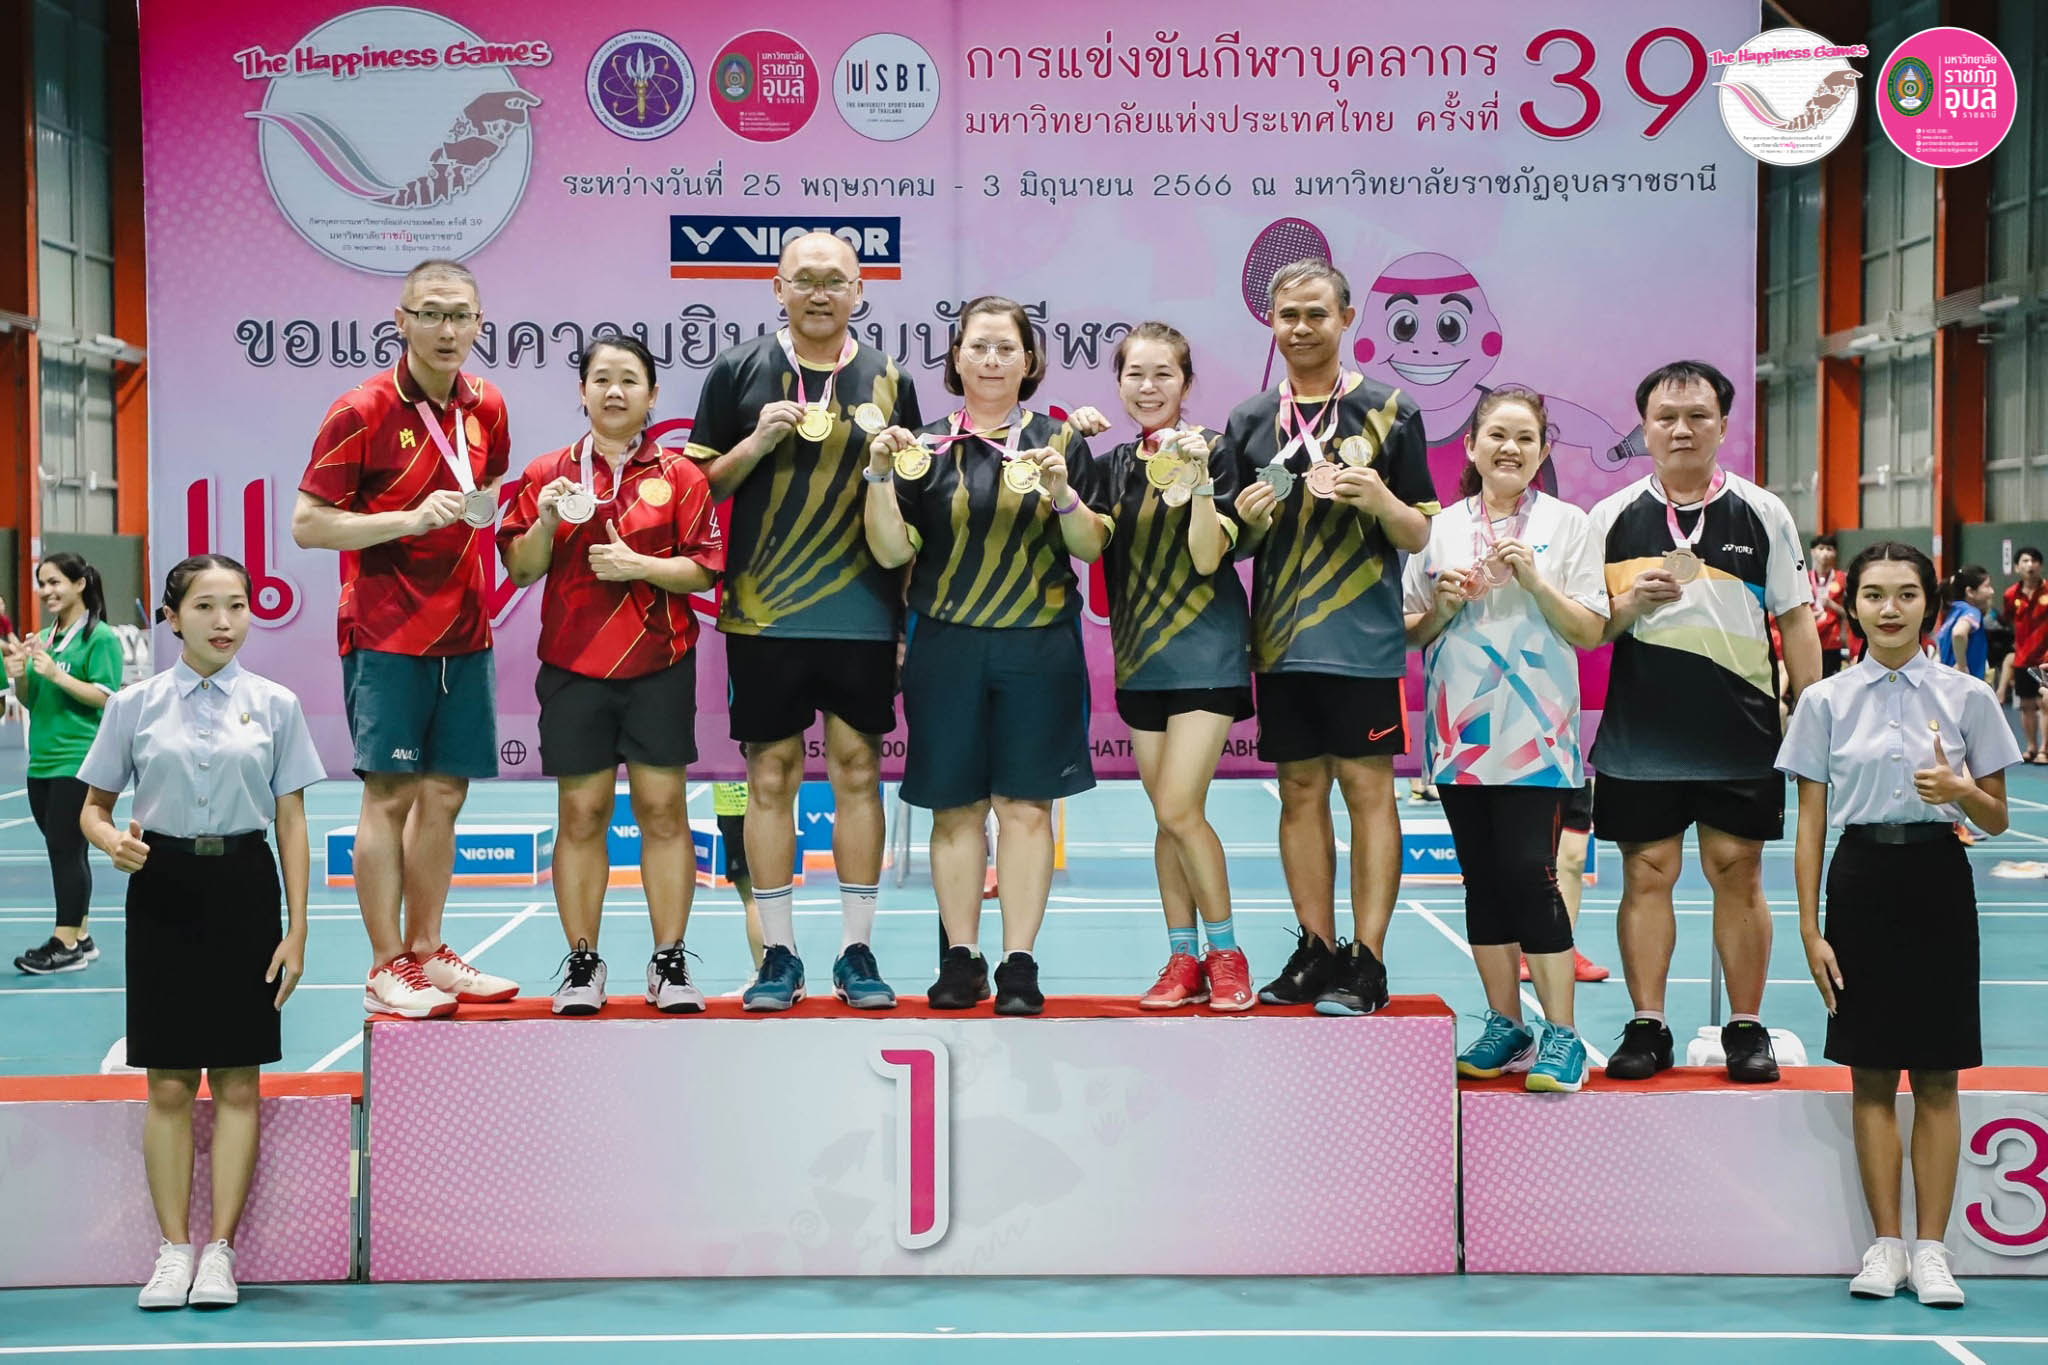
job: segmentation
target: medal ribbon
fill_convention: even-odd
[[[57,628],[54,623],[50,626],[46,649],[48,653],[55,655],[70,644],[89,619],[89,615],[82,612],[78,620],[66,631],[60,640],[57,636]]]
[[[1284,465],[1296,450],[1306,446],[1313,464],[1324,460],[1322,442],[1334,436],[1341,417],[1340,402],[1355,376],[1341,369],[1323,415],[1328,420],[1326,429],[1318,434],[1303,416],[1293,394],[1290,380],[1283,380],[1279,391],[1282,408],[1280,419],[1283,432],[1291,432],[1291,439],[1269,460],[1268,465]]]
[[[1663,495],[1666,507],[1667,526],[1672,537],[1674,549],[1682,549],[1690,553],[1699,540],[1704,530],[1706,506],[1722,489],[1726,481],[1726,471],[1717,468],[1713,479],[1700,504],[1700,515],[1693,530],[1689,535],[1682,532],[1676,514],[1676,508],[1668,493],[1658,484],[1658,492]]]
[[[430,437],[456,481],[459,491],[466,496],[476,490],[475,476],[469,462],[466,432],[467,423],[465,414],[456,405],[455,440],[453,449],[429,403],[423,400],[414,405],[427,430]]]
[[[1525,527],[1528,514],[1533,504],[1536,491],[1532,485],[1520,495],[1513,511],[1507,519],[1510,524],[1505,537],[1494,533],[1491,515],[1484,503],[1483,495],[1476,495],[1468,502],[1468,513],[1474,525],[1474,546],[1475,558],[1484,559],[1493,554],[1502,539],[1519,538]]]
[[[592,454],[594,446],[594,435],[588,433],[581,444],[580,455],[580,486],[591,494],[595,503],[599,506],[610,504],[616,500],[625,465],[631,460],[642,444],[642,436],[637,435],[627,449],[614,478],[614,486],[611,494],[603,498],[596,498],[593,476]]]
[[[997,451],[1005,463],[1015,460],[1023,428],[1028,420],[1025,410],[1019,404],[1006,420],[1007,438],[1003,445],[996,446],[992,431],[967,429],[968,416],[964,408],[952,414],[949,421],[953,433],[945,436],[920,436],[919,443],[936,450],[970,439],[979,439]]]
[[[799,404],[805,407],[825,407],[831,398],[837,375],[853,358],[857,350],[857,342],[849,335],[836,363],[824,381],[815,404],[808,397],[804,379],[805,368],[798,359],[789,330],[787,327],[777,330],[777,339],[794,374]]]

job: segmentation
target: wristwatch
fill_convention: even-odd
[[[1210,479],[1194,486],[1191,491],[1194,496],[1213,497],[1215,492],[1214,480]]]
[[[862,476],[865,481],[871,484],[881,484],[889,482],[892,477],[892,471],[886,470],[878,472],[871,467],[863,467]]]

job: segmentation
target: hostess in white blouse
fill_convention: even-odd
[[[287,688],[242,668],[235,659],[209,678],[200,676],[182,658],[171,668],[113,694],[105,707],[98,733],[77,777],[89,786],[114,793],[135,785],[134,817],[145,830],[180,838],[237,834],[266,829],[275,821],[277,798],[301,790],[327,777],[297,697]]]
[[[1958,806],[1931,806],[1918,799],[1913,780],[1914,772],[1934,766],[1936,734],[1951,767],[1975,777],[1989,776],[2021,762],[2022,755],[1993,692],[1985,683],[1919,654],[1895,671],[1869,657],[1802,692],[1775,764],[1785,774],[1830,785],[1829,816],[1832,826],[1962,821]]]

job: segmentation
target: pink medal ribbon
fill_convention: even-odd
[[[1707,506],[1726,484],[1726,471],[1717,468],[1713,479],[1699,504],[1700,515],[1690,535],[1681,531],[1676,514],[1676,508],[1667,491],[1658,484],[1658,491],[1665,500],[1667,527],[1673,541],[1673,549],[1664,556],[1663,567],[1681,584],[1688,583],[1699,576],[1703,563],[1693,548],[1698,542],[1704,530]]]
[[[778,329],[777,339],[793,372],[798,402],[806,411],[806,420],[799,425],[799,433],[809,440],[823,440],[831,434],[829,425],[820,433],[813,424],[820,421],[830,423],[828,406],[832,398],[837,375],[857,353],[857,344],[852,335],[848,336],[837,361],[821,386],[818,397],[814,400],[808,396],[805,380],[805,367],[798,359],[789,328]]]
[[[1513,511],[1507,519],[1509,526],[1504,536],[1495,533],[1491,514],[1485,505],[1483,495],[1475,495],[1468,501],[1467,510],[1473,525],[1473,549],[1476,562],[1466,576],[1466,595],[1474,600],[1492,587],[1504,586],[1513,579],[1513,569],[1497,557],[1500,540],[1519,538],[1525,528],[1528,515],[1536,497],[1536,490],[1531,486],[1521,494]]]
[[[475,528],[490,526],[496,515],[495,501],[489,492],[477,487],[469,459],[467,440],[467,416],[458,405],[452,405],[456,414],[454,443],[452,447],[430,405],[423,399],[413,405],[464,498],[463,521]]]

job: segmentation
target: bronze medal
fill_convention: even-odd
[[[1305,480],[1311,493],[1318,498],[1329,499],[1334,496],[1337,479],[1341,466],[1327,462],[1318,462],[1311,467],[1305,476]]]
[[[1700,576],[1703,566],[1702,560],[1691,549],[1681,546],[1667,552],[1663,559],[1663,568],[1680,584],[1689,583]]]

